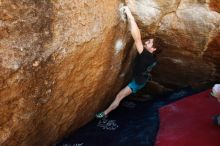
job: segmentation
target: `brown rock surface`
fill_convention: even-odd
[[[209,3],[209,5],[211,9],[215,11],[220,13],[220,1],[218,0],[209,0],[210,5]]]
[[[127,76],[133,52],[127,46],[130,38],[127,32],[127,26],[121,21],[118,12],[120,2],[116,0],[106,1],[86,1],[76,0],[72,1],[68,0],[45,1],[25,0],[20,1],[6,0],[0,2],[0,89],[0,146],[35,146],[50,145],[63,136],[68,132],[81,126],[94,117],[95,113],[109,103],[117,92],[122,86],[125,76]]]
[[[20,1],[6,0],[0,2],[0,117],[0,146],[35,146],[50,145],[70,131],[78,128],[93,118],[95,113],[106,106],[127,80],[130,74],[130,63],[135,53],[135,49],[130,49],[132,42],[127,26],[120,19],[118,12],[120,1],[115,0],[107,1],[62,0],[46,1],[22,0]],[[125,0],[135,15],[144,37],[154,36],[160,40],[160,46],[164,49],[159,58],[158,66],[153,73],[154,84],[164,90],[163,86],[172,87],[220,81],[220,34],[220,17],[218,0],[172,0],[168,1],[156,0],[149,1],[145,0]]]
[[[208,83],[220,81],[219,64],[220,60],[219,56],[220,48],[219,40],[220,24],[219,4],[218,0],[212,0],[208,1],[202,0],[177,0],[165,1],[159,0],[149,1],[141,0],[137,1],[131,0],[126,0],[127,5],[130,7],[142,30],[142,36],[148,37],[149,36],[153,36],[160,40],[160,44],[164,51],[160,54],[158,65],[153,75],[154,79],[161,84],[167,87],[173,87]]]

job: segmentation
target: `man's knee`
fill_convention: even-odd
[[[121,100],[125,97],[132,93],[132,90],[127,86],[124,88],[117,94],[116,99],[118,99],[120,101]]]
[[[122,100],[124,96],[124,94],[125,93],[121,92],[117,95],[116,100],[120,102],[120,100]]]
[[[118,100],[121,100],[129,94],[129,93],[124,90],[125,91],[120,92],[117,97]]]

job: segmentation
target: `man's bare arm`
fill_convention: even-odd
[[[137,25],[137,23],[136,23],[134,18],[132,14],[131,13],[130,9],[126,6],[124,7],[125,11],[125,12],[127,16],[128,21],[130,25],[130,27],[131,31],[130,29],[133,38],[135,42],[136,47],[139,53],[143,53],[142,52],[144,48],[141,40],[141,36],[140,31]]]

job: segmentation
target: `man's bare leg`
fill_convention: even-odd
[[[124,99],[124,98],[132,93],[132,90],[127,86],[124,88],[117,94],[115,99],[112,103],[104,112],[105,115],[107,115],[113,110],[117,108],[121,100]]]

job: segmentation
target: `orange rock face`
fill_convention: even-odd
[[[206,52],[205,50],[204,58],[208,61],[206,62],[210,62],[213,63],[214,67],[213,72],[215,73],[214,76],[219,82],[220,80],[220,32],[218,35],[214,37],[210,43],[209,43]]]
[[[136,51],[135,49],[131,49],[132,41],[127,24],[121,21],[118,9],[121,4],[118,0],[104,1],[60,0],[48,1],[24,0],[20,1],[6,0],[0,2],[0,118],[0,146],[33,146],[52,145],[70,131],[78,128],[93,118],[96,112],[101,110],[110,103],[119,89],[126,84],[130,76],[131,63]],[[212,0],[208,3],[200,0],[154,0],[150,1],[144,0],[126,0],[140,27],[143,37],[153,36],[158,39],[163,50],[158,59],[158,65],[153,73],[154,85],[162,87],[173,87],[214,82],[220,80],[220,45],[219,41],[220,23],[219,5],[218,0]]]
[[[220,4],[219,0],[210,0],[210,4],[209,4],[211,9],[219,13],[220,13]]]
[[[130,63],[135,50],[129,49],[130,36],[128,33],[127,25],[121,21],[118,9],[120,5],[119,1],[114,0],[110,1],[80,1],[82,0],[68,1],[59,0],[53,1],[38,1],[30,0],[16,1],[9,0],[0,2],[0,104],[0,146],[34,146],[51,145],[71,130],[78,128],[93,118],[96,112],[104,108],[112,99],[116,93],[123,85],[126,77],[129,73]]]

